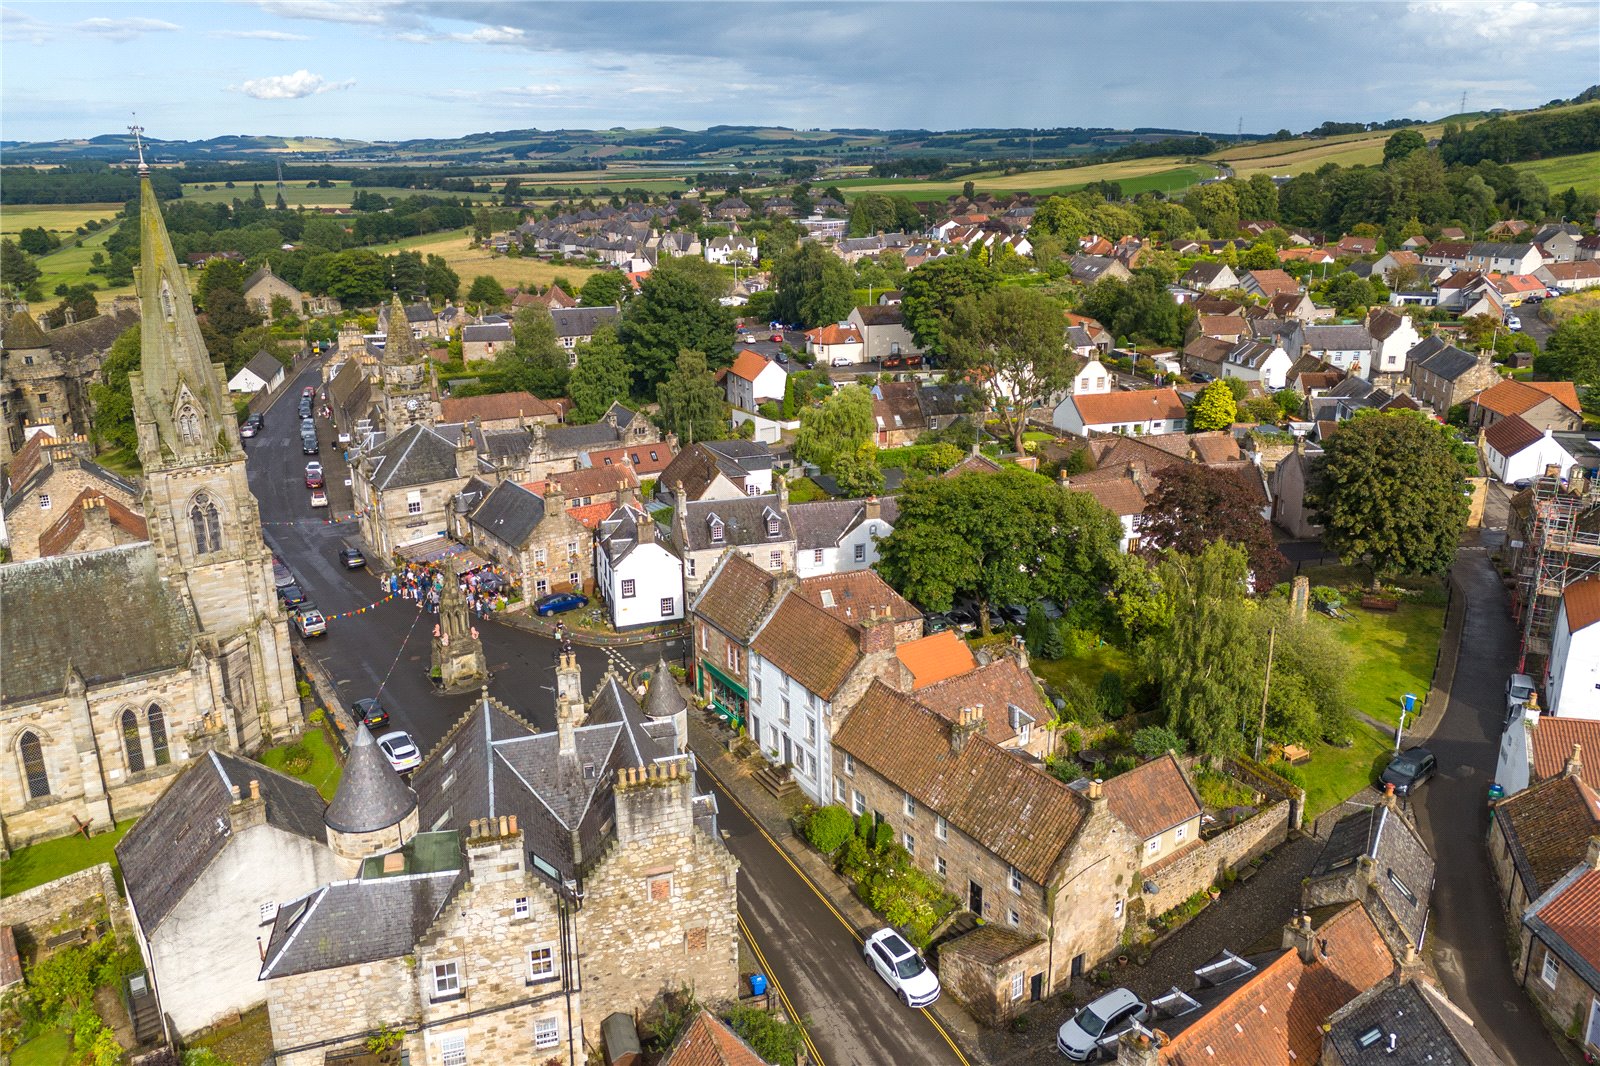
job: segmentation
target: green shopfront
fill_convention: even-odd
[[[745,721],[748,695],[746,687],[725,674],[710,663],[702,659],[698,661],[696,692],[710,701],[713,712],[733,728],[743,727]]]

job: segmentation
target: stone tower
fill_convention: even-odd
[[[363,722],[358,727],[336,794],[325,810],[324,821],[329,845],[352,876],[365,857],[399,849],[417,834],[420,818],[416,794],[393,768]]]
[[[438,673],[438,682],[445,692],[461,692],[481,685],[489,678],[481,642],[472,626],[465,599],[454,576],[447,573],[441,593],[439,616],[432,647],[432,666]]]
[[[432,398],[430,394],[426,360],[411,332],[405,309],[396,293],[390,305],[384,352],[379,365],[380,415],[383,430],[392,435],[415,423],[431,424],[432,420]]]
[[[286,617],[275,593],[271,573],[271,556],[262,539],[258,507],[247,483],[246,463],[222,365],[211,361],[148,174],[141,177],[141,263],[138,274],[142,351],[139,371],[130,374],[130,390],[145,481],[142,504],[159,567],[169,587],[186,595],[195,615],[198,641],[234,719],[238,737],[247,751],[294,730],[298,708]]]

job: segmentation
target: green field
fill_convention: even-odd
[[[1542,180],[1552,192],[1563,192],[1569,187],[1573,187],[1581,194],[1600,191],[1600,151],[1583,154],[1512,164],[1515,169],[1535,174]]]
[[[578,287],[598,270],[578,265],[557,265],[534,258],[511,258],[474,245],[467,230],[419,236],[369,247],[381,255],[393,254],[398,251],[416,251],[425,257],[439,254],[460,277],[463,293],[469,288],[474,278],[480,275],[490,275],[504,287],[548,286],[558,275]]]
[[[1104,180],[1118,182],[1126,196],[1156,190],[1169,193],[1179,191],[1218,173],[1215,167],[1204,163],[1185,164],[1173,157],[1165,157],[1009,174],[994,172],[973,174],[959,179],[928,181],[900,178],[846,178],[817,184],[836,186],[849,198],[870,193],[910,196],[917,199],[939,198],[961,193],[966,181],[972,181],[976,191],[997,194],[1027,192],[1036,195],[1048,195],[1074,191],[1094,182]]]
[[[74,234],[78,227],[91,220],[107,221],[119,215],[124,205],[113,203],[92,203],[88,204],[9,205],[0,210],[0,232],[9,237],[24,229],[42,227],[65,240]]]
[[[64,247],[37,259],[41,274],[40,285],[49,297],[59,284],[76,285],[91,283],[98,286],[97,299],[134,291],[132,284],[107,288],[105,276],[88,274],[94,252],[103,250],[107,240],[119,228],[120,224],[102,229],[85,237],[81,242]]]
[[[348,181],[335,181],[330,188],[306,187],[304,182],[285,182],[284,201],[291,207],[308,206],[350,206],[354,190]],[[252,195],[253,183],[240,182],[230,189],[223,185],[214,185],[210,188],[198,183],[186,183],[183,187],[183,198],[192,202],[206,203],[215,202],[230,203],[234,198],[245,199]],[[489,199],[489,194],[453,192],[375,186],[369,187],[363,186],[361,191],[377,193],[389,198],[424,195],[457,199],[465,196],[477,200]],[[261,182],[263,196],[270,207],[275,201],[275,182]]]

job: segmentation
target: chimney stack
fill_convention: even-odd
[[[1600,834],[1588,839],[1584,862],[1590,869],[1600,869]]]
[[[950,726],[950,741],[952,753],[958,755],[963,751],[967,741],[983,727],[984,715],[982,703],[972,706],[959,709],[957,718]]]
[[[1581,778],[1583,767],[1581,756],[1581,743],[1575,742],[1563,769],[1563,775],[1570,778]]]
[[[1299,954],[1303,962],[1309,964],[1317,960],[1316,940],[1310,916],[1302,913],[1291,918],[1284,928],[1282,942],[1283,948],[1294,948]]]
[[[1104,801],[1103,780],[1098,777],[1090,781],[1087,792],[1088,798],[1092,801]]]

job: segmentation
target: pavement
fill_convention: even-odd
[[[793,836],[785,807],[753,780],[750,769],[726,754],[716,733],[691,709],[690,738],[702,778],[710,781],[719,801],[719,825],[728,846],[741,863],[739,907],[745,934],[752,939],[778,994],[806,1024],[814,1059],[828,1066],[937,1066],[943,1064],[971,1065],[967,1051],[979,1038],[978,1025],[946,995],[929,1009],[906,1008],[864,961],[861,953],[862,931],[869,933],[885,924],[858,901],[823,859]]]
[[[386,593],[368,570],[346,571],[336,556],[345,536],[359,536],[359,525],[353,521],[330,523],[329,518],[350,516],[353,507],[347,468],[326,423],[319,422],[323,447],[316,457],[301,454],[296,407],[302,386],[320,384],[320,363],[305,368],[265,413],[266,426],[259,436],[245,441],[249,483],[259,505],[266,542],[295,574],[303,588],[324,613],[334,615],[377,604],[358,616],[330,619],[327,635],[308,639],[306,647],[335,681],[347,705],[357,699],[378,694],[391,715],[392,728],[408,731],[425,752],[435,745],[469,707],[473,693],[449,697],[437,695],[428,677],[434,616],[401,599],[378,603]],[[542,729],[554,729],[554,676],[557,647],[554,640],[492,621],[478,624],[491,677],[490,690],[510,702]],[[576,648],[586,687],[596,684],[607,666],[615,663],[627,670],[652,663],[662,648],[647,645],[622,649]],[[303,480],[305,463],[313,458],[324,464],[330,508],[312,510]]]

